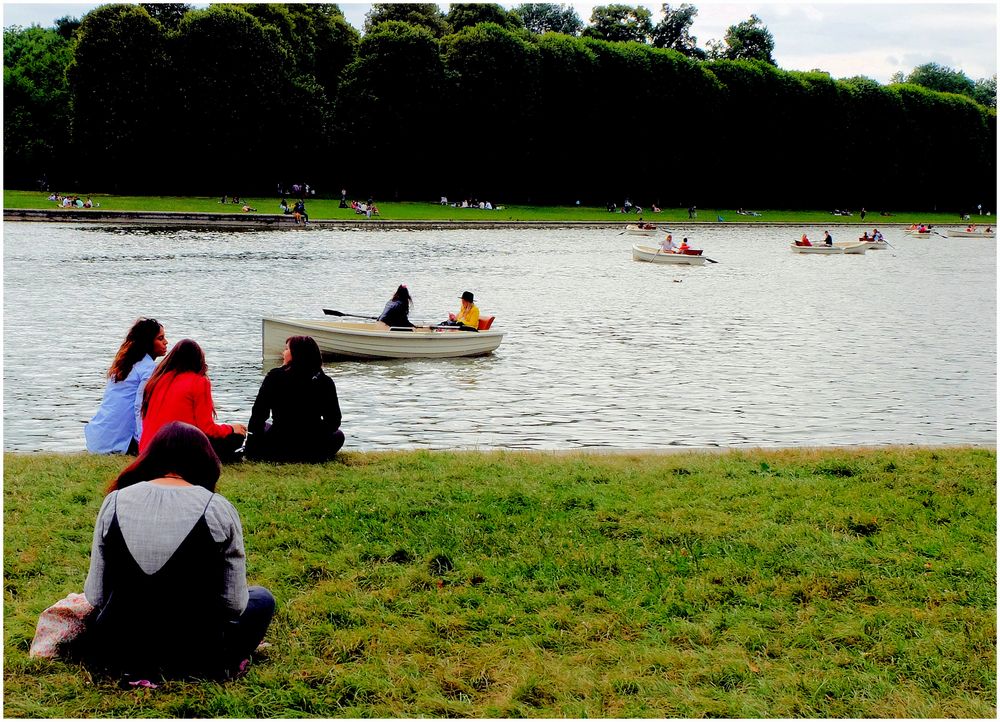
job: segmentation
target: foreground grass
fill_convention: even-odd
[[[74,665],[27,658],[38,612],[61,596],[82,589],[101,488],[125,464],[123,459],[82,455],[5,455],[4,496],[4,704],[7,717],[994,717],[996,712],[996,452],[991,449],[908,449],[790,450],[663,455],[557,455],[537,453],[351,453],[326,466],[247,464],[225,470],[219,488],[240,509],[246,534],[251,581],[272,588],[280,608],[266,639],[273,644],[244,679],[226,684],[171,681],[156,691],[123,691]]]
[[[611,214],[604,207],[549,206],[505,206],[502,211],[454,208],[431,202],[378,202],[381,218],[385,220],[476,221],[490,222],[525,221],[592,221],[629,223],[636,221],[636,214]],[[832,215],[830,210],[761,210],[761,216],[738,215],[735,209],[703,208],[698,210],[698,218],[691,222],[686,208],[666,208],[656,215],[646,208],[643,214],[645,220],[660,223],[714,223],[720,215],[728,222],[751,223],[773,223],[778,222],[826,225],[904,223],[923,222],[937,224],[962,225],[956,213],[932,213],[908,210],[892,210],[892,217],[882,217],[877,213],[870,213],[862,222],[857,212],[849,217]],[[240,213],[239,207],[220,203],[217,197],[195,197],[128,196],[89,194],[102,210],[215,213]],[[350,209],[339,209],[339,199],[314,198],[307,201],[307,209],[311,220],[355,220],[363,218]],[[56,210],[56,203],[47,200],[47,192],[4,190],[3,208]],[[246,199],[259,213],[274,214],[280,212],[277,198]],[[978,219],[984,223],[993,223],[992,216]],[[73,190],[64,189],[63,193],[76,194]],[[87,198],[88,194],[80,192],[81,197]]]

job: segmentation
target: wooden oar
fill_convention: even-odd
[[[323,309],[324,314],[339,317],[351,317],[367,319],[372,320],[378,320],[378,317],[348,313],[338,311],[329,309]]]

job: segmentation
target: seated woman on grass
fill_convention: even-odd
[[[206,435],[188,423],[170,422],[158,431],[142,454],[111,483],[95,524],[89,572],[84,589],[87,601],[97,609],[77,650],[86,660],[117,673],[148,680],[162,676],[228,677],[245,671],[274,614],[275,600],[267,588],[247,586],[243,532],[239,515],[231,503],[215,491],[222,467]]]
[[[240,423],[220,424],[215,423],[215,411],[204,353],[196,341],[185,339],[176,344],[150,377],[144,390],[142,405],[143,429],[139,444],[139,453],[145,451],[152,438],[162,426],[172,421],[180,421],[194,425],[208,436],[217,455],[225,462],[237,460],[236,450],[242,447],[246,437],[246,427]]]
[[[97,454],[118,453],[137,454],[142,429],[141,412],[144,386],[155,369],[155,359],[163,356],[166,352],[167,343],[163,326],[154,319],[140,318],[132,325],[111,364],[101,404],[95,415],[84,428],[87,450]]]
[[[255,400],[248,426],[247,458],[291,462],[322,462],[333,458],[345,442],[345,435],[340,429],[342,417],[336,387],[332,379],[323,372],[320,350],[315,340],[308,336],[292,336],[287,339],[283,355],[283,365],[270,371],[265,377]],[[269,416],[273,419],[273,423],[266,423]]]

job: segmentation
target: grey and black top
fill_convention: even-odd
[[[212,539],[220,548],[223,561],[223,577],[220,593],[223,606],[235,616],[243,613],[248,601],[245,554],[241,521],[235,508],[227,499],[200,486],[170,486],[141,482],[107,495],[98,514],[93,539],[90,566],[84,590],[88,602],[99,609],[105,605],[104,586],[106,558],[105,541],[117,512],[118,525],[129,553],[144,573],[152,575],[167,563],[203,516]]]

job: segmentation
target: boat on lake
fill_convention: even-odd
[[[944,232],[946,236],[951,237],[984,238],[995,238],[995,230],[984,230],[975,229],[971,230],[967,229],[946,229]]]
[[[835,242],[834,245],[840,247],[846,248],[855,246],[858,244],[863,244],[867,250],[881,250],[889,248],[888,243],[883,240],[874,240],[871,238],[866,238],[860,237],[857,242]]]
[[[906,235],[911,236],[921,236],[932,235],[936,232],[929,228],[923,229],[906,229],[902,232]]]
[[[625,228],[625,234],[650,237],[655,236],[658,228],[653,224],[628,224]]]
[[[793,252],[804,254],[823,255],[854,254],[860,255],[865,253],[870,244],[866,243],[852,243],[828,245],[824,244],[804,246],[795,241],[789,246]]]
[[[632,252],[633,260],[663,264],[703,266],[708,260],[701,254],[701,250],[685,253],[671,252],[664,252],[658,248],[633,243]]]
[[[264,317],[262,321],[262,350],[264,360],[280,358],[288,336],[307,335],[315,339],[324,357],[346,359],[381,359],[448,358],[488,355],[501,344],[505,332],[489,330],[475,332],[446,327],[425,327],[394,330],[382,323],[375,323]]]

